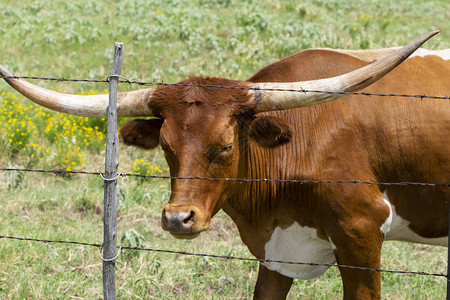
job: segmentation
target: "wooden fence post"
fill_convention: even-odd
[[[103,253],[103,291],[105,300],[116,299],[115,264],[115,259],[111,259],[116,256],[117,236],[117,176],[119,143],[117,129],[118,103],[118,85],[119,77],[113,75],[120,75],[122,67],[123,57],[123,43],[115,43],[114,57],[114,61],[109,80],[109,104],[106,111],[107,117],[107,137],[106,146],[104,184],[104,230]]]

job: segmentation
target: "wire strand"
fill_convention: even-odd
[[[144,86],[171,86],[194,87],[214,88],[229,89],[248,90],[271,91],[289,92],[306,93],[338,94],[339,95],[361,95],[365,96],[394,97],[427,99],[450,100],[450,95],[441,96],[410,94],[377,93],[357,92],[337,92],[317,90],[293,89],[283,89],[243,87],[216,85],[190,84],[155,82],[144,82],[132,80],[122,76],[118,76],[124,80],[119,80],[120,83],[134,84]],[[106,80],[84,79],[77,79],[55,78],[47,77],[25,76],[14,76],[0,76],[0,78],[7,79],[27,79],[42,80],[62,82],[77,82],[100,83],[108,83],[110,75],[108,76]]]
[[[105,180],[114,180],[120,177],[138,177],[152,179],[163,179],[186,180],[224,181],[251,182],[271,182],[286,183],[309,184],[359,184],[374,185],[397,186],[406,186],[410,185],[419,186],[442,187],[450,187],[450,182],[436,183],[414,182],[377,182],[357,180],[312,180],[290,179],[258,179],[236,178],[221,178],[199,177],[182,177],[158,175],[144,175],[136,173],[118,173],[113,179],[106,179],[100,171],[75,171],[53,170],[32,169],[18,168],[0,168],[0,171],[11,172],[26,172],[47,173],[51,173],[56,175],[60,175],[64,174],[71,175],[79,174],[84,175],[95,175],[100,177]]]
[[[241,257],[210,254],[181,251],[168,250],[152,248],[131,247],[119,245],[115,248],[119,249],[118,254],[122,250],[140,251],[165,253],[199,257],[208,257],[221,259],[245,261],[249,261],[263,263],[278,263],[294,265],[303,265],[316,266],[335,267],[346,268],[371,271],[375,272],[397,274],[404,274],[428,276],[443,277],[447,277],[447,275],[440,273],[431,273],[419,271],[411,271],[393,270],[377,269],[373,268],[356,266],[335,264],[328,264],[309,262],[300,262],[276,260],[252,258],[247,258]],[[4,235],[0,235],[0,239],[9,239],[13,240],[37,242],[48,243],[71,244],[95,247],[102,249],[102,244],[81,242],[74,241],[41,239],[31,238],[27,238]],[[118,257],[117,255],[114,259]]]

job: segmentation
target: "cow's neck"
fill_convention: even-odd
[[[233,220],[236,224],[239,230],[242,239],[256,257],[264,258],[264,244],[269,241],[275,227],[279,226],[283,228],[289,227],[295,221],[303,223],[297,219],[303,217],[297,212],[295,216],[290,208],[294,203],[298,209],[302,204],[296,203],[299,199],[292,198],[292,187],[288,188],[282,184],[275,182],[238,182],[233,183],[230,189],[234,191],[229,196],[224,202],[222,208]],[[248,140],[248,136],[245,131],[245,126],[241,130],[239,145],[240,145],[240,158],[238,178],[257,179],[269,178],[274,179],[280,177],[275,174],[267,174],[268,170],[273,170],[280,167],[279,165],[272,168],[267,164],[276,163],[268,156],[270,151],[261,148],[254,143]],[[284,190],[289,190],[291,193],[285,195]],[[299,190],[306,188],[298,186]],[[296,195],[304,194],[299,191]]]
[[[319,201],[325,201],[326,190],[324,185],[273,182],[236,182],[229,188],[234,191],[224,202],[223,210],[235,221],[243,239],[254,255],[261,256],[250,245],[254,243],[262,246],[264,240],[268,241],[275,227],[287,228],[295,222],[299,225],[314,228],[321,227],[317,222],[320,208]],[[308,109],[309,115],[299,117],[300,111],[292,112],[278,112],[274,115],[285,118],[294,126],[294,139],[291,143],[275,148],[264,148],[249,140],[245,125],[242,127],[239,141],[240,153],[239,171],[238,178],[257,179],[318,179],[321,175],[316,173],[316,168],[322,158],[315,147],[325,146],[314,142],[314,129],[320,115],[320,108]]]

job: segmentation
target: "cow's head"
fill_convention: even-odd
[[[339,93],[357,91],[371,84],[383,76],[399,64],[429,38],[438,32],[432,32],[392,54],[365,67],[337,77],[312,81],[283,83],[254,83],[213,78],[192,78],[177,85],[166,85],[153,89],[142,90],[119,94],[119,116],[155,116],[155,119],[130,121],[121,127],[121,134],[125,143],[147,149],[161,145],[170,168],[171,177],[181,177],[237,178],[242,167],[240,161],[244,153],[245,141],[250,139],[264,147],[275,147],[290,140],[291,134],[290,126],[285,121],[271,117],[260,117],[256,113],[307,106],[338,99],[344,95]],[[233,191],[232,185],[237,184],[229,181],[212,181],[196,179],[174,179],[172,183],[172,194],[169,202],[164,208],[162,214],[162,227],[178,238],[193,238],[209,227],[211,218],[220,208]],[[67,95],[46,90],[19,79],[9,78],[6,81],[25,96],[39,104],[55,110],[72,114],[91,117],[105,117],[108,95],[80,96]],[[306,93],[278,91],[280,89],[327,91],[331,93],[310,92]],[[10,72],[0,66],[0,74],[4,76],[13,76]],[[198,85],[218,85],[223,87],[206,87]]]
[[[291,133],[289,124],[280,119],[264,117],[255,118],[255,105],[251,91],[243,89],[229,89],[224,87],[250,87],[250,83],[214,78],[193,78],[179,83],[187,86],[162,86],[153,91],[149,105],[159,119],[141,120],[134,120],[127,123],[120,130],[124,143],[148,149],[161,145],[170,169],[171,176],[182,177],[239,178],[239,165],[247,137],[264,147],[273,147],[289,141]],[[234,191],[233,182],[192,179],[174,179],[171,186],[172,190],[170,201],[163,209],[161,222],[163,228],[179,238],[192,238],[209,227],[211,218],[221,207],[222,202]],[[207,85],[224,86],[220,88],[202,87]]]

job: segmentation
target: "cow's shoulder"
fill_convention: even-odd
[[[321,48],[319,49],[310,49],[299,52],[267,66],[247,80],[251,82],[289,82],[313,80],[332,77],[347,73],[364,66],[369,63],[357,57],[331,49]]]

